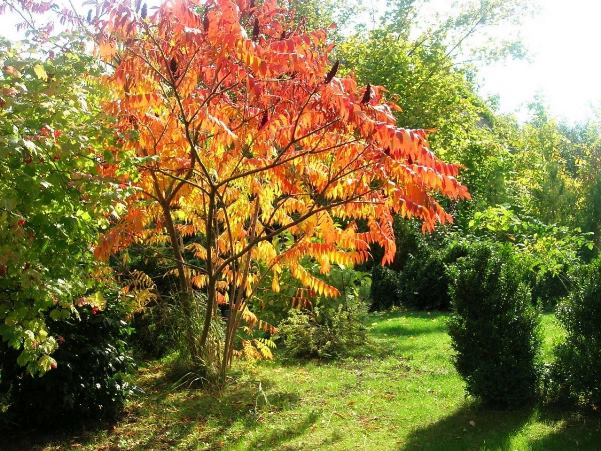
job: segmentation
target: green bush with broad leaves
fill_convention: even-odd
[[[571,286],[569,275],[572,269],[583,263],[581,256],[584,250],[593,250],[592,234],[582,232],[579,228],[573,229],[565,226],[547,225],[535,219],[518,214],[509,207],[505,206],[495,206],[474,214],[469,224],[472,233],[481,238],[512,244],[526,269],[525,277],[532,290],[533,301],[546,308],[552,308],[560,299],[568,294]]]
[[[33,376],[18,364],[19,352],[0,342],[0,397],[3,401],[5,411],[2,416],[6,423],[23,427],[43,427],[71,425],[89,420],[96,421],[100,419],[111,420],[119,415],[127,398],[134,393],[135,387],[128,382],[127,374],[134,365],[128,350],[127,340],[132,330],[126,321],[128,313],[119,299],[113,297],[100,308],[96,305],[84,304],[76,307],[76,315],[61,321],[48,320],[48,333],[58,341],[58,348],[53,354],[57,367],[41,376]]]
[[[490,406],[515,407],[524,405],[534,399],[537,394],[540,371],[539,356],[541,341],[539,330],[539,316],[532,305],[529,288],[522,282],[520,265],[508,246],[482,244],[473,248],[468,256],[460,258],[450,271],[452,280],[450,292],[454,311],[449,322],[449,330],[455,355],[455,366],[465,381],[467,392]]]
[[[16,45],[0,40],[0,193],[0,339],[19,352],[17,362],[32,374],[43,374],[57,364],[52,354],[57,348],[56,338],[49,331],[49,321],[65,320],[75,314],[74,301],[82,296],[94,298],[99,279],[111,277],[101,273],[101,267],[94,261],[92,249],[100,228],[108,226],[111,216],[117,219],[121,211],[116,201],[128,188],[118,184],[101,171],[99,163],[110,157],[111,152],[105,152],[112,135],[107,118],[99,111],[104,91],[99,79],[101,68],[84,51],[85,42],[75,36],[59,36],[41,45],[37,40]]]

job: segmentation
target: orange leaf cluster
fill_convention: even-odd
[[[208,280],[198,276],[193,283],[203,287],[214,277],[226,286],[241,287],[248,296],[265,271],[274,275],[273,290],[279,290],[277,276],[285,267],[306,286],[320,294],[335,296],[338,292],[304,269],[300,259],[307,258],[320,262],[322,273],[327,273],[331,264],[352,265],[368,258],[370,245],[376,243],[385,249],[383,264],[392,261],[395,251],[392,221],[395,214],[422,220],[425,232],[452,220],[437,201],[437,194],[456,200],[470,198],[467,189],[457,181],[458,167],[439,160],[428,147],[426,132],[397,127],[394,112],[399,107],[385,100],[383,87],[359,86],[352,76],[337,77],[330,58],[331,48],[324,30],[308,32],[296,23],[291,12],[271,0],[259,4],[249,0],[171,0],[144,17],[130,1],[106,2],[107,17],[98,21],[98,54],[116,68],[107,80],[116,96],[105,108],[118,119],[117,132],[123,135],[121,151],[130,151],[139,157],[138,194],[129,199],[130,207],[147,213],[143,223],[129,220],[109,231],[99,255],[122,248],[134,233],[146,240],[148,227],[156,234],[165,233],[170,218],[160,219],[162,213],[170,214],[180,235],[193,242],[186,250],[206,264]]]

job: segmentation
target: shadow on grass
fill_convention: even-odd
[[[444,419],[414,431],[409,437],[407,443],[399,449],[407,451],[418,450],[447,451],[451,450],[494,449],[511,449],[510,440],[529,420],[533,413],[533,409],[526,409],[515,411],[501,411],[485,409],[473,404],[469,404]]]
[[[147,381],[143,384],[144,394],[132,400],[124,416],[117,423],[100,425],[93,429],[74,431],[56,431],[52,433],[41,433],[37,431],[16,431],[13,437],[8,436],[0,437],[0,450],[43,449],[47,448],[54,449],[55,444],[60,443],[60,450],[66,445],[75,448],[97,441],[99,436],[107,435],[110,449],[133,449],[137,450],[182,448],[219,449],[226,445],[226,441],[233,442],[257,431],[256,446],[262,443],[276,445],[303,433],[316,421],[317,416],[311,416],[275,433],[259,431],[264,417],[276,412],[292,409],[299,403],[298,395],[274,390],[268,382],[263,381],[260,390],[258,381],[243,380],[231,384],[219,392],[205,389],[172,389],[173,378],[163,375]]]
[[[275,430],[254,439],[245,449],[280,449],[280,446],[286,442],[302,435],[306,432],[317,422],[319,415],[317,412],[311,412],[302,420],[285,428]]]
[[[282,392],[272,392],[268,383],[263,382],[262,391],[258,391],[258,385],[244,382],[230,385],[221,392],[215,393],[199,390],[185,390],[174,394],[178,397],[173,401],[165,401],[160,391],[143,407],[154,409],[159,420],[164,409],[168,412],[165,417],[166,421],[155,423],[152,433],[147,436],[143,442],[136,445],[135,449],[154,449],[164,447],[192,446],[190,442],[194,443],[199,442],[207,449],[216,449],[224,446],[224,437],[238,433],[246,434],[252,432],[260,426],[263,415],[293,408],[298,402],[298,395]],[[281,433],[277,436],[283,441],[296,435],[306,429],[305,422],[301,422],[285,433]],[[257,441],[275,441],[276,437],[257,437]],[[139,412],[140,417],[144,417],[144,412]],[[185,395],[183,399],[177,395]]]
[[[539,418],[546,423],[559,423],[558,430],[535,441],[530,444],[532,451],[538,451],[591,450],[596,450],[601,449],[601,417],[592,415],[582,415],[575,413],[571,414],[556,410],[550,410],[540,414]]]
[[[383,320],[404,318],[419,319],[432,319],[445,318],[449,316],[449,312],[436,310],[437,311],[409,310],[399,310],[395,311],[371,312],[368,317],[373,320],[383,321]]]
[[[12,428],[4,427],[0,429],[0,450],[5,451],[40,450],[52,447],[51,449],[62,449],[62,446],[57,446],[56,443],[74,443],[84,441],[101,431],[112,431],[116,422],[102,421],[94,422],[90,421],[71,427],[66,426],[62,429],[50,428],[16,427]]]
[[[368,333],[369,339],[362,351],[366,357],[380,359],[395,356],[403,359],[421,352],[425,348],[431,348],[432,340],[437,340],[438,335],[447,338],[447,328],[446,319],[449,313],[439,312],[422,312],[410,311],[408,312],[397,312],[371,313],[370,318],[372,323]]]
[[[409,436],[408,441],[401,449],[405,451],[421,450],[436,451],[443,451],[483,449],[516,449],[511,440],[531,421],[541,422],[557,429],[552,432],[529,443],[527,448],[536,451],[595,450],[601,449],[601,417],[568,412],[557,409],[539,408],[527,408],[519,410],[491,410],[471,404],[460,409],[448,417],[415,431]]]
[[[447,328],[445,324],[441,322],[438,322],[433,325],[413,325],[398,324],[382,325],[371,330],[371,333],[376,337],[382,336],[393,337],[405,337],[446,332]]]

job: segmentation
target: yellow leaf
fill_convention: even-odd
[[[279,293],[280,291],[280,287],[278,278],[277,274],[275,274],[273,275],[272,284],[272,291],[276,292],[274,293]]]
[[[44,68],[41,64],[36,64],[33,68],[34,72],[38,79],[41,79],[47,82],[48,76]]]

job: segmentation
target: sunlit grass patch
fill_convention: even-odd
[[[73,436],[48,439],[40,445],[43,449],[223,449],[240,450],[261,449],[294,450],[303,449],[434,450],[497,449],[598,449],[601,445],[600,419],[536,408],[513,411],[483,410],[465,396],[463,382],[454,370],[450,339],[446,332],[447,314],[398,312],[369,315],[369,342],[352,356],[339,361],[267,361],[252,365],[239,363],[234,370],[232,382],[221,392],[174,387],[174,380],[168,376],[172,358],[147,363],[139,369],[138,381],[144,393],[129,403],[125,417],[112,427]],[[553,316],[547,314],[543,319],[545,360],[551,359],[552,344],[564,333]]]

